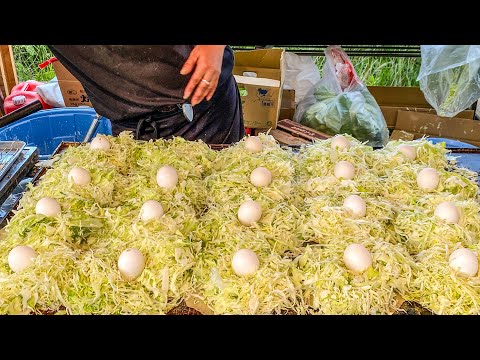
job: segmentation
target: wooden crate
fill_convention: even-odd
[[[269,132],[279,143],[283,145],[294,146],[299,146],[303,144],[307,144],[313,141],[318,140],[324,140],[330,138],[331,136],[300,124],[291,120],[280,120],[277,125],[277,129],[271,130]],[[255,135],[262,132],[267,132],[269,129],[255,129]]]

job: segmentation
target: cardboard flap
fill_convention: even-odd
[[[367,86],[368,89],[379,105],[394,106],[404,106],[422,108],[432,108],[425,98],[423,93],[419,87],[399,87],[377,86]]]
[[[68,81],[78,81],[64,66],[59,60],[52,62],[52,65],[54,69],[55,74],[58,80],[59,81],[63,80]]]
[[[264,78],[258,78],[250,77],[246,76],[234,75],[234,77],[237,83],[241,84],[252,85],[270,87],[280,87],[280,82],[281,81],[272,79]]]
[[[235,66],[257,67],[261,68],[280,69],[284,52],[284,49],[265,49],[267,50],[239,51],[235,51]]]
[[[255,72],[257,76],[257,78],[267,78],[272,79],[281,80],[282,76],[282,73],[280,69],[261,68],[249,66],[235,66],[233,70],[233,74],[239,76],[243,76],[244,72]]]

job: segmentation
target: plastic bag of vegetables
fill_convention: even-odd
[[[419,75],[417,80],[420,82],[420,87],[429,103],[437,112],[438,116],[452,117],[469,107],[480,98],[480,45],[421,45],[421,55],[422,61]]]
[[[325,50],[326,60],[323,70],[323,78],[311,90],[299,104],[294,119],[304,125],[332,135],[337,134],[349,134],[362,142],[366,142],[371,146],[381,147],[387,143],[389,134],[384,117],[375,99],[358,77],[347,55],[337,46],[330,46]]]

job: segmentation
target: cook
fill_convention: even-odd
[[[145,140],[180,136],[188,140],[201,139],[207,143],[226,144],[236,142],[244,136],[243,116],[238,88],[232,73],[234,58],[233,49],[224,45],[50,45],[49,47],[57,58],[82,84],[93,106],[98,114],[111,120],[113,136],[125,130],[132,131],[136,139]]]

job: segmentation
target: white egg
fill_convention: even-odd
[[[128,249],[122,252],[118,260],[118,268],[122,276],[128,281],[134,280],[139,277],[142,273],[145,267],[145,259],[142,253],[135,249]]]
[[[98,135],[91,141],[90,148],[90,149],[99,150],[106,150],[110,149],[111,145],[111,144],[108,138],[104,136],[100,135]]]
[[[366,204],[363,198],[357,195],[350,195],[345,199],[343,204],[345,208],[349,209],[353,214],[356,217],[364,217],[366,214]]]
[[[398,146],[398,149],[403,155],[409,159],[414,160],[416,159],[416,149],[410,145],[402,144]]]
[[[37,203],[35,208],[36,214],[42,214],[48,217],[54,217],[60,214],[61,212],[61,207],[57,200],[51,197],[42,197]]]
[[[272,175],[270,171],[267,169],[263,167],[259,167],[255,169],[254,169],[251,174],[250,176],[250,180],[253,185],[257,187],[262,187],[267,186],[271,183],[272,179]]]
[[[478,271],[478,262],[477,255],[472,251],[465,248],[461,248],[456,250],[450,255],[449,260],[449,266],[456,271],[457,271],[459,276],[466,277],[472,277],[476,275]]]
[[[438,172],[435,169],[431,168],[424,168],[418,173],[417,178],[417,185],[422,189],[428,191],[432,191],[436,189],[439,183],[440,179]]]
[[[334,170],[334,176],[339,179],[341,178],[344,179],[349,180],[353,179],[353,178],[355,174],[355,169],[353,165],[349,162],[347,161],[340,161],[335,165]]]
[[[159,219],[164,213],[164,211],[162,205],[158,201],[154,200],[147,200],[142,206],[140,210],[139,215],[142,221],[146,221],[154,219]]]
[[[17,246],[11,250],[8,256],[8,263],[13,272],[18,272],[22,271],[33,263],[35,258],[37,257],[37,253],[31,247],[27,246]]]
[[[259,221],[262,215],[262,211],[261,206],[257,202],[252,200],[248,200],[241,205],[238,210],[238,218],[240,222],[244,225],[249,226],[258,221]]]
[[[73,167],[70,171],[68,175],[68,179],[78,185],[86,185],[90,183],[91,179],[90,173],[86,169],[79,167]]]
[[[255,153],[260,152],[263,150],[263,146],[261,140],[256,136],[249,136],[245,141],[245,149],[252,153]]]
[[[168,189],[172,189],[175,188],[178,182],[178,175],[176,170],[172,166],[166,165],[167,166],[162,166],[158,171],[156,177],[157,183],[160,187]]]
[[[350,147],[350,143],[348,139],[345,136],[341,135],[336,135],[336,136],[332,138],[331,144],[331,148],[334,149],[349,149]]]
[[[239,276],[251,275],[257,271],[260,265],[258,257],[254,251],[247,249],[239,249],[234,255],[232,259],[232,267],[235,273]]]
[[[450,202],[446,201],[448,202],[443,202],[436,206],[434,213],[434,215],[446,222],[448,224],[456,224],[459,222],[460,218],[460,212],[456,205],[454,203]]]
[[[372,264],[372,257],[370,253],[363,245],[354,243],[347,246],[344,252],[343,259],[346,267],[352,271],[359,273],[363,272],[369,268]]]

